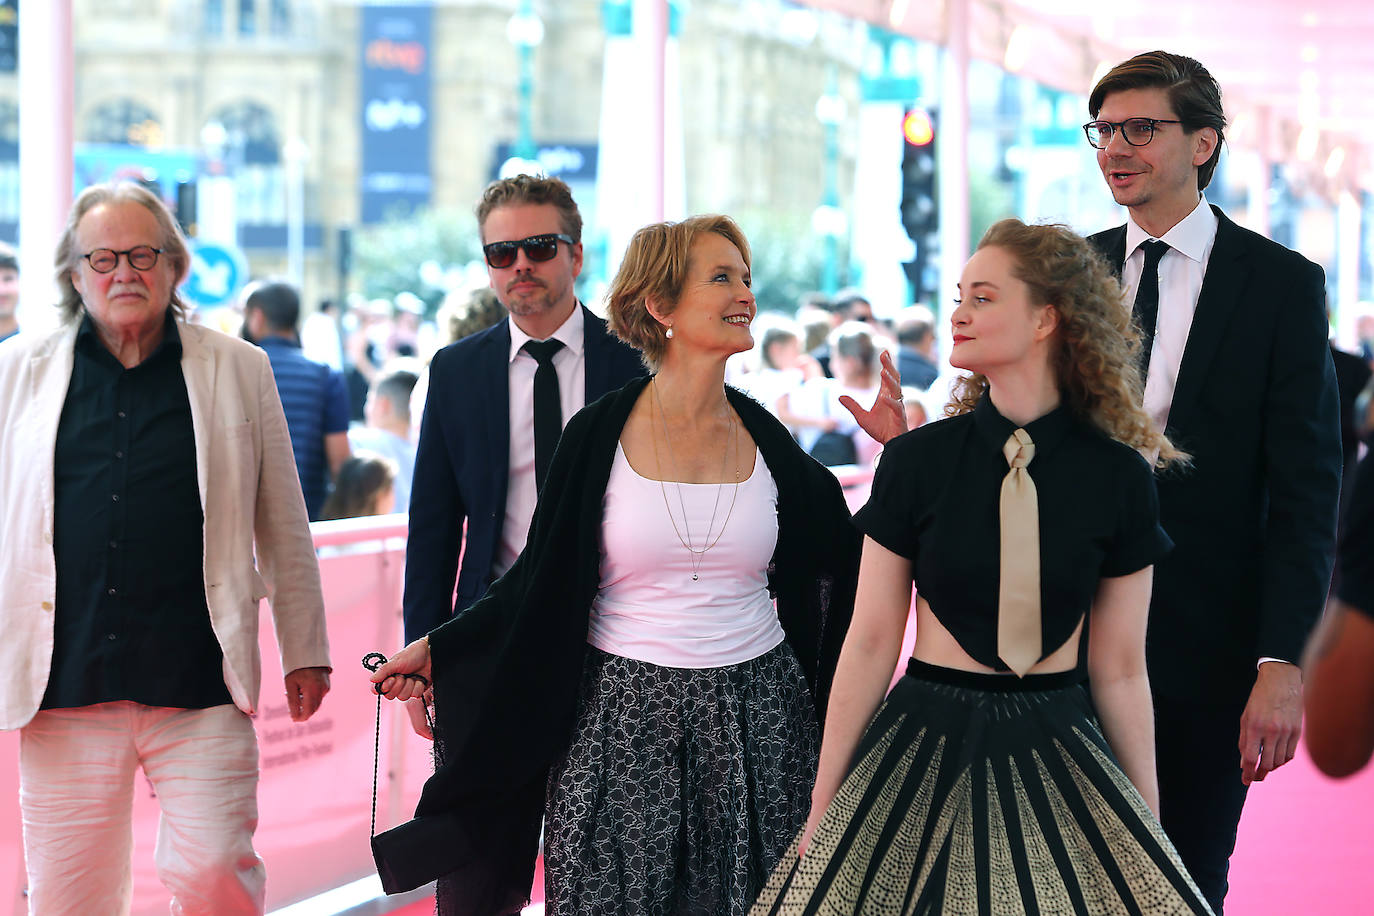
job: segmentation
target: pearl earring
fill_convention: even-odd
[[[673,329],[670,325],[666,331],[666,337],[671,340],[674,336],[674,332]]]

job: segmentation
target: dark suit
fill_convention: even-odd
[[[1219,224],[1184,352],[1168,419],[1168,436],[1192,457],[1192,468],[1164,473],[1158,481],[1162,523],[1177,546],[1155,569],[1147,642],[1149,673],[1156,706],[1162,821],[1192,874],[1218,911],[1244,796],[1239,767],[1239,720],[1256,677],[1257,659],[1266,656],[1296,662],[1324,604],[1332,565],[1341,462],[1337,391],[1327,340],[1323,271],[1298,254],[1236,225],[1214,206]],[[1125,254],[1125,226],[1092,236],[1093,243],[1120,272]]]
[[[508,319],[438,351],[429,366],[429,386],[417,449],[412,488],[403,609],[407,641],[419,638],[480,598],[492,582],[492,566],[505,519],[509,460],[509,363],[511,339]],[[604,321],[583,307],[586,405],[645,372],[638,352],[611,336]]]

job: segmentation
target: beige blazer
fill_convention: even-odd
[[[257,708],[261,676],[258,624],[260,598],[269,598],[283,670],[330,665],[319,571],[284,416],[267,355],[252,344],[206,328],[177,322],[183,349],[182,363],[195,433],[199,488],[204,518],[204,582],[212,626],[223,652],[223,677],[236,706],[251,715]],[[0,731],[22,727],[36,714],[47,684],[53,652],[56,575],[54,551],[54,457],[58,423],[72,374],[77,321],[47,335],[18,335],[0,345]]]

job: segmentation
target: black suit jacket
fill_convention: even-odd
[[[1254,682],[1256,661],[1264,655],[1296,662],[1324,605],[1332,566],[1341,459],[1337,387],[1328,347],[1323,270],[1300,255],[1239,226],[1214,207],[1219,223],[1177,380],[1166,433],[1193,458],[1192,468],[1165,472],[1158,480],[1162,525],[1175,542],[1175,550],[1156,566],[1147,643],[1152,688],[1164,695],[1187,700],[1201,692],[1222,703],[1243,703]],[[1120,271],[1125,255],[1125,226],[1091,236],[1092,244]]]
[[[491,569],[505,519],[509,462],[509,378],[510,318],[438,351],[430,363],[428,392],[420,431],[412,484],[403,609],[407,642],[421,637],[479,599],[492,583]],[[646,372],[638,352],[611,336],[604,321],[583,307],[586,405]]]

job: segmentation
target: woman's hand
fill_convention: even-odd
[[[372,683],[378,685],[377,692],[391,700],[407,700],[424,696],[432,681],[432,669],[428,639],[423,637],[403,648],[377,669],[371,677]],[[420,677],[408,677],[404,675],[419,675]]]
[[[884,351],[880,354],[881,367],[880,388],[872,408],[866,410],[849,395],[841,395],[839,401],[855,418],[858,424],[871,438],[883,444],[908,430],[901,389],[900,376],[888,352]]]

